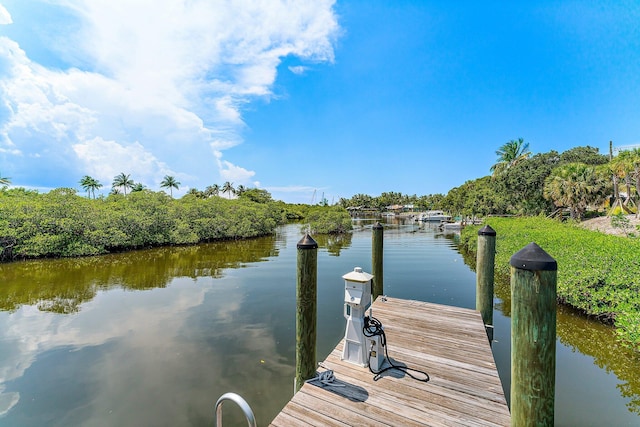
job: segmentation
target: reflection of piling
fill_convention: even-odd
[[[511,257],[511,292],[512,296],[511,357],[511,426],[552,426],[554,422],[555,378],[556,354],[555,346],[556,340],[556,308],[557,262],[536,244],[531,243]]]
[[[476,308],[481,314],[487,333],[490,344],[493,340],[493,306],[494,284],[494,273],[496,233],[491,227],[487,225],[478,231],[477,253],[476,266]]]
[[[383,249],[384,231],[382,224],[376,222],[372,228],[372,273],[374,277],[373,282],[372,300],[374,301],[380,295],[384,295],[383,286]]]
[[[307,234],[297,243],[297,279],[296,298],[297,302],[296,315],[296,369],[294,387],[294,393],[301,388],[305,381],[315,376],[316,368],[316,343],[317,303],[317,244],[312,237]]]

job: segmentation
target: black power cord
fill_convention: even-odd
[[[380,379],[382,373],[394,369],[399,370],[415,380],[423,382],[428,382],[430,379],[429,375],[423,371],[403,366],[394,365],[390,358],[389,359],[386,336],[380,321],[372,316],[365,316],[364,321],[363,334],[367,337],[379,336],[380,342],[385,350],[385,358],[390,365],[376,372],[372,368],[370,364],[372,352],[369,352],[369,371],[374,374],[373,380],[376,381]],[[411,374],[410,371],[424,375],[424,379]]]

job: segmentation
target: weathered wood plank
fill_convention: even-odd
[[[299,404],[292,400],[286,408],[287,413],[299,421],[301,425],[309,425],[321,427],[326,426],[344,427],[350,425],[325,415],[321,412]]]
[[[371,393],[379,397],[379,402],[385,401],[389,403],[378,403],[382,408],[395,411],[404,415],[410,409],[420,411],[410,413],[416,416],[406,415],[416,421],[424,422],[424,419],[428,419],[430,423],[461,425],[461,419],[468,419],[463,425],[479,425],[483,426],[498,425],[505,425],[496,422],[496,416],[499,422],[501,418],[496,413],[497,406],[487,403],[481,399],[472,399],[462,393],[451,392],[445,388],[432,386],[428,392],[416,390],[412,385],[417,382],[404,378],[400,379],[385,377],[376,382],[374,386],[369,386]],[[328,367],[334,367],[338,369],[336,375],[355,385],[364,387],[372,381],[370,376],[354,374],[348,371],[344,371],[344,367],[327,361]]]
[[[305,426],[309,425],[307,422],[294,417],[288,413],[289,408],[287,407],[280,412],[276,418],[272,421],[271,426],[274,427],[288,427]]]
[[[306,383],[272,422],[273,426],[335,425],[410,426],[510,426],[510,414],[480,314],[472,310],[429,303],[388,298],[378,298],[373,306],[373,315],[382,322],[387,338],[389,357],[397,364],[427,372],[431,376],[428,383],[417,381],[402,373],[391,371],[375,382],[369,369],[359,367],[341,360],[343,341],[339,343],[322,364],[321,370],[330,369],[334,371],[337,382],[347,386],[343,388],[321,387]]]
[[[342,400],[341,405],[344,413],[356,413],[363,416],[364,421],[351,425],[368,425],[375,422],[383,423],[383,425],[396,426],[418,427],[425,424],[419,421],[424,418],[424,414],[412,407],[403,404],[403,403],[389,397],[385,390],[379,387],[370,387],[370,394],[366,402],[355,402]],[[370,386],[368,381],[359,381],[351,379],[350,383]],[[431,425],[446,425],[439,422],[437,418],[434,418]],[[314,395],[316,390],[307,390],[307,393]]]
[[[417,359],[401,359],[410,367],[418,367],[431,375],[428,383],[412,381],[405,382],[411,387],[417,388],[422,391],[429,392],[434,385],[440,387],[446,388],[501,404],[505,404],[505,400],[501,384],[497,381],[493,381],[492,377],[488,382],[485,377],[474,377],[463,371],[451,372],[447,369],[439,371],[425,369],[425,365],[419,365]],[[344,374],[350,377],[354,377],[353,368],[346,362],[339,360],[339,354],[338,357],[329,357],[323,364],[324,367],[331,369],[336,373]],[[357,378],[365,379],[372,374],[367,371],[357,376]]]

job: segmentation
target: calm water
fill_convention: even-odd
[[[0,265],[0,426],[164,426],[213,425],[213,405],[221,394],[231,391],[241,394],[251,405],[261,425],[267,425],[292,395],[295,358],[295,306],[296,244],[300,237],[297,226],[285,226],[275,236],[248,241],[215,243],[190,247],[156,249],[84,259],[32,261]],[[640,425],[640,358],[617,344],[612,330],[561,309],[558,314],[556,424],[569,426]],[[455,239],[425,227],[392,225],[385,229],[385,294],[471,308],[475,305],[475,276],[456,249]],[[342,275],[359,266],[371,272],[371,223],[362,221],[352,236],[318,240],[318,357],[323,360],[344,334]],[[497,287],[494,354],[508,397],[509,377],[509,305],[508,284]],[[225,404],[225,423],[240,420],[233,404]]]

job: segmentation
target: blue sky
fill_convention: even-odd
[[[419,195],[445,192],[467,181],[488,175],[498,147],[511,139],[524,138],[533,153],[590,145],[607,154],[609,139],[616,147],[640,143],[640,2],[632,1],[449,2],[445,1],[340,1],[70,0],[0,0],[0,175],[11,178],[13,185],[44,190],[59,187],[80,188],[78,181],[87,174],[101,181],[107,192],[115,175],[123,172],[155,191],[166,174],[181,182],[180,192],[226,182],[269,190],[277,200],[308,203],[324,194],[330,202],[359,193],[378,195],[386,190]]]

